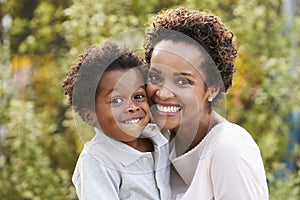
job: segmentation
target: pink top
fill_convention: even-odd
[[[212,200],[268,200],[269,198],[265,172],[259,148],[249,133],[241,127],[235,124],[225,121],[215,126],[197,146],[190,151],[181,156],[177,157],[174,145],[170,155],[170,159],[173,165],[171,169],[171,177],[172,199],[191,200],[191,199]]]

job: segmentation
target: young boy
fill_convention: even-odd
[[[94,46],[87,49],[79,58],[78,62],[73,65],[67,75],[62,87],[69,98],[69,103],[85,122],[95,127],[96,134],[93,139],[85,144],[77,162],[72,179],[79,199],[113,200],[118,199],[154,199],[170,199],[168,152],[168,141],[154,124],[148,124],[150,118],[149,109],[142,68],[143,62],[133,51],[127,48],[118,46],[114,43],[109,41],[100,46]]]

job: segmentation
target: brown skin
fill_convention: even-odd
[[[62,86],[64,92],[68,97],[68,102],[76,112],[78,112],[83,120],[89,124],[95,126],[114,139],[119,140],[140,151],[153,151],[153,145],[150,140],[138,138],[142,130],[149,121],[149,107],[147,100],[142,73],[143,60],[132,50],[128,48],[119,46],[115,43],[111,41],[107,41],[100,46],[93,46],[89,47],[83,52],[79,56],[78,60],[72,66],[67,74]],[[129,120],[133,117],[140,120],[135,124],[124,124],[124,120]],[[113,94],[121,98],[116,98],[112,101]],[[117,94],[118,90],[122,93]],[[112,91],[117,88],[116,92]],[[99,78],[101,83],[99,84]]]
[[[237,49],[234,35],[223,23],[220,18],[211,12],[188,9],[184,7],[179,7],[174,9],[163,10],[156,15],[155,19],[151,22],[151,26],[147,31],[144,44],[145,52],[145,61],[150,64],[153,50],[157,44],[162,40],[168,39],[174,42],[183,41],[182,35],[191,39],[198,45],[203,47],[212,59],[215,64],[218,68],[219,73],[221,76],[221,80],[216,80],[213,74],[209,75],[213,80],[206,80],[209,85],[216,85],[221,91],[226,92],[231,87],[233,74],[235,71],[234,64],[234,60],[237,56]],[[222,98],[222,94],[220,92],[219,95],[215,97],[213,103],[217,103],[218,98]]]
[[[148,76],[147,92],[153,106],[152,113],[154,118],[158,125],[164,129],[170,129],[174,131],[176,135],[175,140],[177,154],[182,154],[194,148],[206,135],[209,130],[221,121],[219,117],[212,111],[212,107],[208,100],[209,96],[214,98],[218,95],[219,89],[212,86],[207,88],[204,75],[200,68],[199,64],[202,59],[206,59],[203,53],[197,47],[181,42],[176,43],[171,41],[163,40],[156,45],[153,51],[151,59],[151,63]]]
[[[79,56],[78,60],[72,65],[67,74],[63,82],[62,87],[66,96],[68,97],[68,103],[82,118],[82,111],[85,109],[94,110],[95,106],[95,93],[99,92],[99,88],[97,88],[98,82],[103,72],[121,69],[127,69],[138,68],[142,71],[141,67],[144,63],[142,59],[132,50],[128,48],[119,46],[115,43],[111,41],[107,41],[100,46],[92,46],[85,49]]]
[[[150,66],[150,78],[147,90],[150,98],[154,104],[153,112],[158,124],[164,128],[175,132],[176,153],[180,155],[190,150],[200,143],[205,136],[212,127],[224,120],[223,118],[213,111],[213,106],[218,104],[218,100],[231,87],[233,74],[235,70],[234,65],[234,60],[237,56],[237,51],[234,34],[222,23],[221,19],[214,14],[210,12],[188,9],[184,7],[180,7],[173,9],[163,10],[157,14],[147,32],[144,44],[145,52],[145,60]],[[173,74],[166,74],[163,70],[161,66],[166,66],[184,75],[187,69],[193,76],[184,76],[191,79],[191,84],[184,87],[175,84]],[[173,107],[169,107],[172,114],[161,114],[155,111],[156,103],[169,105],[169,101]],[[156,84],[156,77],[151,75],[155,67],[160,67],[162,82]],[[159,47],[173,52],[168,54],[159,52]],[[213,102],[208,102],[208,96],[213,97]],[[157,106],[164,111],[169,111],[165,107]],[[171,99],[165,100],[166,93]],[[178,56],[174,56],[174,51]],[[181,62],[181,67],[177,64]],[[193,71],[198,70],[198,74]]]
[[[144,152],[153,150],[153,144],[147,139],[139,137],[142,131],[148,123],[150,119],[149,111],[149,106],[147,96],[144,85],[143,77],[140,71],[136,69],[131,69],[129,70],[114,70],[106,72],[103,74],[99,83],[99,92],[96,97],[95,104],[95,108],[96,112],[88,111],[89,110],[84,111],[85,121],[101,130],[108,136],[114,139],[122,142],[140,151]]]

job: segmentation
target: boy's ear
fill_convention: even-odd
[[[90,125],[95,125],[97,122],[97,117],[96,113],[88,109],[82,109],[81,114],[84,121]]]

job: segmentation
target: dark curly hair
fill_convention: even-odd
[[[93,46],[86,48],[82,54],[79,57],[78,61],[72,65],[63,82],[62,87],[64,91],[64,94],[68,96],[68,104],[73,107],[73,109],[81,115],[81,111],[83,108],[88,109],[94,111],[95,107],[95,98],[98,93],[99,88],[98,83],[103,73],[109,71],[115,70],[130,69],[137,67],[145,78],[144,66],[144,61],[135,53],[130,49],[126,47],[120,47],[115,43],[111,41],[106,41],[103,45],[99,46]]]
[[[233,32],[229,31],[218,17],[212,13],[208,11],[190,10],[184,7],[180,7],[176,9],[170,9],[162,11],[157,15],[152,24],[146,33],[146,38],[144,43],[145,53],[145,59],[147,63],[150,63],[153,50],[156,44],[163,40],[169,40],[175,42],[185,42],[190,43],[202,48],[209,54],[214,64],[214,68],[217,67],[218,71],[222,78],[221,83],[213,82],[213,80],[206,80],[206,84],[221,86],[220,90],[226,92],[228,88],[232,86],[232,80],[235,70],[233,62],[237,55],[237,50]],[[216,77],[210,74],[210,69],[202,69],[207,77]],[[207,68],[212,66],[203,66]]]

